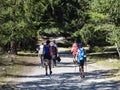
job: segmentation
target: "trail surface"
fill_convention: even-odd
[[[104,68],[104,67],[97,66],[95,63],[87,62],[87,66],[85,66],[85,78],[80,78],[78,68],[78,66],[73,64],[71,55],[67,55],[69,56],[61,56],[61,60],[62,59],[60,63],[57,63],[57,67],[53,68],[52,69],[53,72],[51,76],[45,76],[45,72],[44,68],[40,67],[39,64],[39,58],[37,57],[32,58],[35,60],[36,58],[36,61],[35,61],[37,65],[33,66],[27,66],[25,67],[30,67],[31,72],[28,73],[24,75],[17,75],[12,77],[12,78],[16,78],[16,82],[14,82],[11,84],[15,87],[11,90],[120,90],[120,82],[111,81],[109,75],[106,73],[114,71],[114,70]],[[7,89],[3,89],[6,90],[8,90]],[[33,60],[32,61],[33,63]],[[8,89],[9,90],[11,89]]]

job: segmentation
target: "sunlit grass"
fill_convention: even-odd
[[[107,68],[113,70],[115,69],[116,70],[118,71],[115,73],[111,72],[110,79],[111,80],[119,81],[120,79],[120,60],[116,59],[112,58],[114,59],[110,58],[109,59],[107,58],[99,58],[95,57],[97,58],[92,59],[94,58],[88,60],[94,62],[100,67],[102,67]],[[107,73],[106,72],[106,74],[107,74]]]
[[[16,81],[16,78],[20,78],[18,77],[21,76],[26,75],[32,71],[32,67],[35,67],[33,66],[37,64],[34,62],[34,57],[24,56],[26,57],[22,56],[17,56],[15,57],[14,57],[13,61],[9,61],[9,63],[8,64],[4,64],[5,62],[4,60],[4,63],[1,63],[0,70],[0,85],[5,84],[7,83]],[[30,60],[31,58],[33,61],[33,62]]]
[[[58,52],[69,51],[72,49],[70,48],[64,48],[60,47],[59,49],[58,47]]]

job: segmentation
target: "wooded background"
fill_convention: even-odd
[[[37,43],[38,39],[48,37],[54,37],[55,38],[59,36],[60,37],[65,37],[65,38],[69,37],[71,42],[77,41],[82,42],[86,45],[95,46],[100,46],[115,45],[118,52],[119,54],[120,48],[120,0],[0,0],[0,46],[1,50],[7,51],[11,49],[15,55],[16,54],[18,49],[23,50],[34,50]]]

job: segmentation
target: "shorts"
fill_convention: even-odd
[[[45,55],[44,54],[44,59],[52,60],[51,59],[53,58],[51,56]]]
[[[79,66],[84,66],[84,60],[80,60],[78,63]]]

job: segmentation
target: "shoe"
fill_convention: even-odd
[[[50,71],[50,76],[52,73],[52,71]]]
[[[85,78],[85,76],[84,75],[80,75],[81,78]]]
[[[85,78],[85,75],[83,75],[82,78]]]
[[[82,78],[82,73],[80,73],[80,77]]]
[[[48,74],[49,73],[46,73],[46,77]]]

